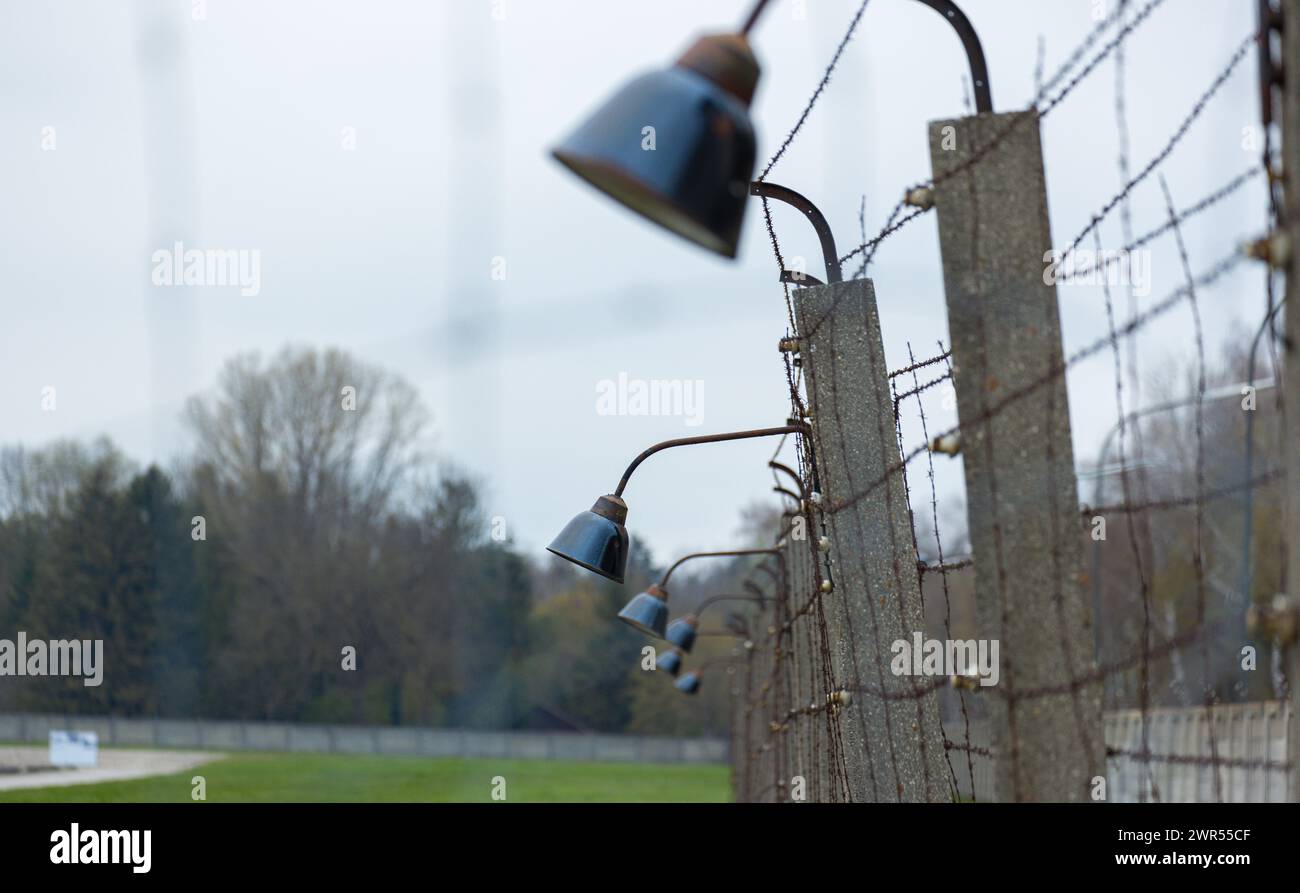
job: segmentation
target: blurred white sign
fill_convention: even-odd
[[[57,767],[92,767],[97,765],[98,745],[97,733],[89,732],[55,731],[49,732],[49,760],[51,765]]]

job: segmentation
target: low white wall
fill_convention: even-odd
[[[132,745],[218,750],[248,750],[405,755],[433,757],[481,757],[659,763],[726,763],[729,759],[728,741],[716,739],[609,735],[548,732],[505,732],[426,728],[380,727],[199,720],[128,719],[49,714],[0,714],[0,741],[45,742],[51,729],[97,732],[101,746]]]
[[[1147,743],[1150,759],[1142,759],[1142,713],[1138,710],[1107,711],[1104,718],[1107,753],[1107,800],[1111,802],[1257,802],[1287,802],[1295,769],[1290,763],[1287,736],[1290,706],[1288,702],[1273,701],[1184,708],[1153,708],[1147,711]],[[975,752],[972,756],[975,800],[992,800],[992,758]],[[948,751],[961,794],[969,799],[973,790],[965,751],[956,749]],[[975,748],[988,749],[988,732],[982,723],[971,723],[970,740]],[[945,724],[947,739],[964,747],[966,739],[964,726],[960,722]]]

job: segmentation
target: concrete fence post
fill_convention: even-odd
[[[893,643],[913,643],[913,634],[926,632],[914,543],[873,285],[868,279],[797,289],[795,296],[801,363],[805,374],[821,503],[828,532],[834,590],[821,594],[837,687],[849,690],[851,700],[840,716],[850,797],[855,801],[949,801],[954,793],[947,764],[934,679],[892,673]]]
[[[764,721],[768,726],[768,733],[771,744],[771,801],[779,802],[783,801],[786,764],[786,747],[788,736],[774,729],[773,722],[781,722],[784,705],[783,698],[784,691],[783,676],[786,658],[781,652],[782,639],[780,635],[780,628],[786,615],[784,601],[786,593],[779,580],[773,580],[773,612],[772,629],[776,631],[772,639],[770,655],[770,666],[765,678],[768,686]]]
[[[1285,68],[1283,80],[1283,145],[1281,151],[1290,253],[1286,263],[1284,387],[1287,432],[1286,477],[1287,558],[1289,603],[1293,612],[1300,614],[1300,454],[1300,70],[1290,70],[1293,63],[1300,63],[1300,0],[1282,0],[1281,7],[1284,22],[1282,56]],[[1300,766],[1300,641],[1293,641],[1289,648],[1288,678],[1291,694],[1288,755],[1292,763]],[[1293,769],[1292,802],[1300,802],[1300,769]]]
[[[775,724],[783,722],[786,708],[786,684],[793,655],[780,631],[788,615],[788,588],[782,575],[771,578],[772,611],[767,631],[775,631],[769,638],[768,652],[769,664],[764,680],[768,687],[761,719],[767,740],[771,743],[770,756],[772,761],[769,779],[765,782],[771,786],[770,799],[774,802],[782,802],[787,799],[790,759],[790,734],[788,730],[778,731]],[[788,567],[780,566],[782,574],[788,574]]]
[[[1091,609],[1084,591],[1083,530],[1078,508],[1056,289],[1045,274],[1052,248],[1038,122],[1033,111],[931,122],[929,132],[937,213],[967,496],[967,516],[975,567],[977,610],[983,636],[999,642],[1000,680],[987,695],[995,763],[995,789],[998,800],[1088,801],[1094,778],[1106,776],[1099,683],[1075,684],[1094,670]]]
[[[755,662],[755,697],[751,719],[754,725],[756,754],[754,782],[754,799],[760,802],[775,802],[776,792],[775,780],[776,750],[775,735],[771,732],[770,721],[774,701],[772,680],[774,671],[773,638],[775,633],[776,601],[780,596],[777,587],[760,584],[769,597],[766,607],[760,614],[759,630],[755,630],[757,658]]]
[[[791,722],[788,735],[791,739],[790,779],[793,791],[796,778],[803,778],[804,797],[809,801],[825,799],[823,782],[813,771],[825,762],[825,745],[818,738],[820,716],[814,714],[796,716]],[[790,630],[782,642],[790,653],[793,701],[791,708],[801,709],[817,703],[824,703],[828,692],[822,691],[816,680],[817,649],[807,647],[810,616],[806,614],[790,618]],[[790,529],[783,547],[788,574],[791,612],[797,613],[813,593],[812,576],[809,560],[807,538],[812,535],[801,517],[789,517]]]
[[[786,603],[784,623],[789,627],[787,633],[779,639],[783,654],[784,671],[783,694],[789,694],[782,703],[785,711],[795,710],[808,704],[812,694],[807,685],[806,667],[810,656],[800,646],[795,632],[801,628],[799,619],[792,616],[805,596],[802,587],[802,548],[807,542],[792,540],[789,533],[781,547],[785,574],[783,585]],[[805,794],[808,786],[809,765],[803,744],[807,739],[809,717],[796,715],[785,720],[786,727],[782,734],[785,745],[785,762],[783,798],[788,801],[792,798],[797,777],[803,778]]]
[[[755,647],[747,652],[743,671],[745,675],[743,682],[745,695],[740,714],[742,729],[739,743],[740,753],[739,758],[742,769],[740,784],[743,802],[757,802],[756,785],[759,757],[757,750],[762,739],[755,714],[761,668],[760,654],[761,630],[765,622],[764,611],[760,610],[755,616],[755,622],[750,634]]]

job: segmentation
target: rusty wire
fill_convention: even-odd
[[[1075,731],[1082,741],[1098,733],[1084,722],[1079,699],[1083,691],[1137,673],[1142,736],[1138,749],[1104,746],[1105,760],[1132,760],[1147,771],[1139,796],[1162,797],[1150,765],[1160,763],[1212,766],[1216,800],[1224,797],[1219,767],[1290,771],[1295,761],[1227,757],[1218,752],[1213,711],[1217,701],[1208,681],[1201,699],[1208,722],[1210,756],[1155,753],[1149,740],[1153,664],[1198,649],[1207,668],[1209,639],[1223,627],[1207,614],[1206,506],[1244,488],[1261,488],[1282,478],[1275,469],[1238,484],[1210,488],[1206,479],[1204,400],[1207,370],[1199,294],[1235,269],[1243,257],[1236,248],[1196,275],[1180,226],[1256,180],[1262,168],[1248,169],[1180,211],[1162,181],[1169,219],[1135,238],[1129,205],[1133,189],[1159,170],[1241,62],[1256,35],[1239,45],[1162,147],[1136,175],[1130,175],[1127,115],[1124,96],[1125,41],[1164,1],[1150,0],[1134,13],[1124,0],[1114,14],[1093,28],[1051,79],[1037,82],[1032,111],[1013,115],[959,166],[920,185],[930,187],[980,163],[1015,129],[1051,113],[1109,57],[1116,63],[1115,124],[1120,136],[1120,189],[1097,210],[1059,258],[1067,259],[1091,234],[1098,259],[1059,281],[1068,282],[1111,267],[1100,251],[1100,225],[1118,208],[1125,253],[1172,235],[1183,271],[1182,285],[1141,309],[1130,289],[1127,320],[1118,320],[1109,283],[1103,279],[1107,335],[1072,351],[1061,364],[962,416],[967,432],[992,423],[1006,408],[1046,390],[1047,416],[1066,411],[1054,398],[1056,384],[1086,360],[1110,349],[1114,369],[1122,502],[1080,509],[1080,522],[1097,513],[1122,516],[1142,606],[1140,647],[1107,662],[1074,652],[1058,607],[1057,624],[1065,679],[1055,684],[1017,687],[1012,667],[1005,668],[1002,686],[970,689],[947,678],[904,681],[904,687],[886,685],[886,657],[864,645],[878,640],[877,609],[903,611],[903,600],[865,592],[867,629],[857,629],[833,569],[852,565],[868,580],[863,555],[833,554],[822,547],[832,519],[876,491],[911,506],[910,463],[925,454],[934,561],[925,560],[912,523],[913,565],[892,564],[893,593],[913,573],[924,597],[924,578],[938,574],[945,635],[952,638],[950,575],[971,569],[975,559],[947,555],[940,530],[933,455],[928,445],[960,429],[932,432],[922,399],[937,386],[954,380],[950,350],[940,341],[938,355],[919,360],[907,344],[908,364],[887,375],[894,419],[878,418],[876,449],[899,456],[876,480],[862,480],[849,473],[850,492],[824,493],[816,479],[816,457],[809,437],[795,437],[796,466],[810,496],[799,505],[807,536],[784,541],[800,561],[786,560],[787,575],[774,582],[771,612],[758,627],[745,666],[743,692],[736,714],[739,733],[738,796],[745,800],[786,799],[795,776],[805,775],[813,800],[851,800],[859,787],[870,800],[902,800],[905,792],[885,788],[884,777],[895,777],[899,762],[891,729],[904,722],[917,731],[927,720],[922,704],[949,688],[961,718],[960,741],[939,721],[948,778],[925,778],[926,791],[974,795],[977,760],[1009,759],[1017,786],[1017,712],[1039,698],[1069,696]],[[1141,455],[1140,424],[1127,429],[1124,378],[1131,377],[1136,392],[1135,338],[1185,304],[1193,318],[1196,373],[1194,494],[1150,497],[1143,468],[1133,477],[1127,464],[1132,446]],[[1195,620],[1190,629],[1159,634],[1152,615],[1151,557],[1155,552],[1148,516],[1181,507],[1194,509]],[[836,692],[853,693],[881,705],[887,741],[872,741],[864,724],[853,741],[863,777],[849,779],[846,710],[833,701]],[[1001,754],[972,740],[973,707],[989,696],[1005,703],[1012,737]],[[842,262],[861,256],[856,277],[865,273],[883,242],[926,211],[898,202],[878,232],[838,259]],[[867,4],[860,4],[808,103],[758,178],[762,180],[787,151],[822,94]],[[1004,582],[1017,571],[1001,549],[996,493],[999,465],[991,436],[983,438],[995,510],[983,522],[994,532],[994,575]],[[794,352],[782,353],[792,419],[809,419],[802,369]],[[841,324],[830,311],[799,331],[788,282],[784,283],[789,337],[810,338],[822,324]],[[902,409],[915,401],[922,445],[905,449]],[[821,436],[846,444],[842,421],[833,414],[816,422]],[[1065,567],[1058,544],[1070,531],[1054,531],[1050,561],[1058,589]],[[765,200],[764,217],[778,271],[785,268],[777,233]],[[827,615],[834,610],[843,639],[839,663],[833,659]],[[1082,66],[1085,56],[1113,29],[1112,37]],[[923,380],[919,373],[938,364],[944,371]],[[1131,351],[1126,377],[1122,345]],[[864,228],[865,198],[859,208],[859,226]],[[916,745],[925,748],[927,737],[917,733]]]

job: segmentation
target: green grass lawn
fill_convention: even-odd
[[[450,759],[356,755],[238,753],[183,773],[128,781],[0,791],[0,802],[191,802],[191,777],[202,774],[207,782],[207,802],[491,802],[492,778],[505,777],[507,802],[727,802],[730,798],[728,766],[722,765],[674,765],[571,762],[536,760]]]

